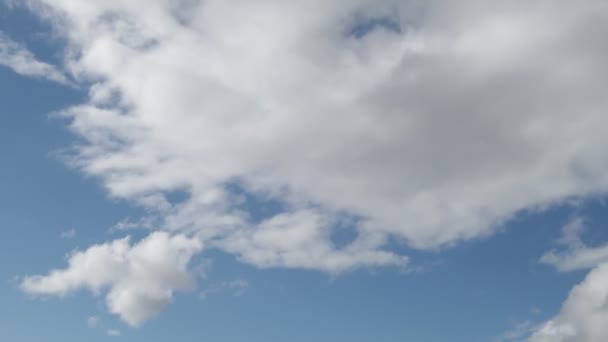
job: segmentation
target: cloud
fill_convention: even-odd
[[[505,332],[499,337],[492,340],[492,342],[520,341],[521,342],[525,340],[536,328],[535,324],[531,321],[523,321],[518,323],[511,329]]]
[[[590,272],[584,281],[572,289],[559,314],[544,324],[530,337],[529,342],[604,342],[608,333],[608,327],[605,323],[608,319],[608,263],[603,263]]]
[[[336,273],[362,266],[379,266],[393,264],[397,265],[407,263],[407,258],[397,256],[393,253],[376,250],[376,248],[384,243],[384,238],[361,235],[353,242],[344,248],[338,249],[331,243],[331,238],[327,236],[334,222],[322,222],[326,218],[316,211],[305,210],[296,212],[279,214],[263,221],[254,228],[235,232],[220,240],[217,244],[220,248],[238,256],[241,261],[264,268],[273,267],[301,268],[306,269],[320,269],[330,273]]]
[[[62,239],[72,239],[76,236],[77,232],[75,229],[71,229],[61,232],[60,237]]]
[[[231,281],[223,283],[222,286],[232,291],[233,296],[238,297],[242,296],[247,290],[249,288],[249,284],[246,280],[240,279],[236,279]]]
[[[74,4],[70,1],[41,1],[56,12],[72,51],[80,52],[67,57],[76,78],[93,80],[90,102],[65,110],[72,130],[89,142],[72,161],[86,173],[100,178],[111,194],[167,213],[168,206],[143,203],[142,199],[182,190],[189,195],[167,215],[167,229],[203,229],[205,236],[223,238],[249,222],[230,200],[230,184],[236,182],[249,194],[281,200],[294,211],[320,206],[330,218],[343,211],[361,218],[358,230],[402,239],[415,248],[434,248],[489,234],[521,209],[540,208],[570,197],[607,190],[608,182],[604,172],[608,160],[599,147],[606,143],[603,88],[606,78],[599,33],[608,30],[601,15],[606,7],[595,2],[582,5],[516,2],[498,8],[464,0],[457,7],[431,2],[415,5],[409,1],[315,1],[297,5],[271,1],[255,5],[217,1],[187,2],[172,7],[162,0]],[[358,38],[343,33],[359,21],[360,14],[399,22],[400,32],[375,26]],[[188,14],[188,21],[175,13]]]
[[[117,232],[133,230],[149,229],[153,229],[155,225],[155,218],[147,216],[136,220],[129,219],[129,218],[122,220],[113,225],[110,229],[111,232]]]
[[[119,330],[111,329],[106,331],[108,336],[117,337],[121,336],[121,332]]]
[[[223,292],[227,292],[231,295],[235,297],[239,297],[245,294],[249,287],[249,282],[240,278],[236,279],[222,282],[217,285],[209,287],[199,292],[199,299],[204,300],[208,298],[212,294],[218,294]]]
[[[195,286],[193,278],[187,270],[188,263],[193,255],[201,250],[201,242],[181,235],[172,236],[164,232],[156,232],[135,244],[130,244],[129,237],[107,243],[93,246],[84,251],[76,252],[69,257],[67,268],[52,271],[47,275],[26,277],[21,284],[21,289],[28,293],[38,295],[57,295],[62,296],[79,289],[87,289],[96,294],[107,292],[106,301],[109,311],[120,316],[124,321],[133,326],[138,326],[159,313],[172,300],[174,291],[192,290]]]
[[[553,250],[544,254],[539,261],[553,266],[562,272],[586,269],[592,269],[583,282],[574,287],[557,315],[543,324],[536,328],[529,340],[531,342],[596,342],[605,341],[608,334],[608,328],[605,323],[608,318],[608,248],[605,244],[597,247],[588,247],[581,238],[585,228],[585,220],[578,216],[562,228],[562,237],[557,242],[563,246],[562,250]]]
[[[304,268],[338,273],[361,267],[407,264],[408,259],[387,247],[394,240],[416,249],[432,250],[491,235],[520,210],[542,210],[561,201],[605,192],[608,188],[608,157],[602,147],[608,145],[605,89],[608,81],[606,37],[608,7],[602,2],[509,1],[501,4],[470,1],[353,0],[290,2],[272,0],[256,2],[136,0],[114,1],[39,0],[36,7],[67,41],[66,66],[74,80],[89,85],[89,100],[63,111],[71,130],[85,141],[69,159],[70,164],[99,179],[111,196],[131,201],[152,213],[155,229],[178,234],[190,234],[207,246],[234,254],[239,260],[260,267]],[[280,210],[261,217],[242,197],[253,197],[256,203],[280,203]],[[355,238],[342,245],[335,239],[347,220]],[[89,273],[74,284],[91,287],[109,282]],[[44,283],[61,295],[77,285],[59,285],[50,280]],[[120,299],[121,283],[113,284],[108,300],[111,305]],[[167,304],[154,296],[148,312]],[[73,282],[68,268],[62,284]],[[114,248],[115,242],[91,248]]]
[[[63,73],[53,66],[44,62],[37,60],[33,54],[22,45],[10,39],[7,35],[0,31],[0,65],[8,67],[17,73],[26,76],[46,79],[55,82],[67,85],[69,82]]]
[[[86,324],[88,328],[94,329],[100,326],[101,325],[101,321],[99,317],[95,316],[89,316],[86,321]]]
[[[546,253],[541,257],[540,262],[551,265],[563,272],[585,269],[590,269],[600,264],[608,261],[608,244],[603,244],[596,247],[591,247],[585,244],[581,238],[581,236],[585,228],[584,223],[584,219],[580,218],[576,218],[563,228],[562,237],[558,242],[564,247],[557,250],[552,250]]]

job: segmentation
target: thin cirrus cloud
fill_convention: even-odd
[[[132,0],[128,1],[78,2],[63,0],[37,0],[30,7],[54,23],[57,32],[65,38],[71,53],[65,56],[72,78],[89,86],[89,101],[66,109],[62,114],[72,131],[86,141],[68,161],[84,173],[99,178],[111,196],[131,201],[153,212],[155,229],[231,253],[241,261],[259,267],[305,268],[338,273],[361,267],[408,264],[409,258],[386,247],[394,239],[418,250],[435,249],[490,235],[520,210],[543,208],[567,199],[606,191],[608,158],[601,147],[608,144],[605,88],[608,84],[604,38],[608,32],[607,5],[602,2],[511,1],[507,3],[375,0],[285,2]],[[60,294],[78,287],[56,274],[71,274],[75,266],[71,262],[67,269],[24,281],[26,292]],[[234,184],[256,199],[282,202],[284,210],[259,220],[243,206]],[[355,228],[356,236],[343,247],[335,242],[335,232],[345,219]],[[181,200],[171,203],[169,193],[184,192]],[[128,270],[117,279],[129,279]]]

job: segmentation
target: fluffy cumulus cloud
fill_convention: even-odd
[[[192,256],[202,250],[200,241],[182,236],[171,236],[164,232],[156,232],[136,244],[130,244],[129,237],[107,243],[93,246],[84,251],[76,252],[70,256],[67,268],[55,270],[44,276],[27,276],[21,284],[22,289],[28,293],[42,295],[64,295],[75,290],[85,288],[97,294],[106,292],[106,300],[109,311],[120,316],[124,321],[133,326],[137,326],[157,314],[172,300],[174,292],[178,290],[192,290],[195,285],[193,277],[186,268]],[[95,319],[94,326],[99,322]]]
[[[260,267],[297,267],[337,273],[360,267],[404,264],[409,260],[386,247],[393,240],[417,249],[434,249],[489,235],[519,210],[540,209],[565,199],[608,190],[606,144],[608,70],[605,66],[608,4],[604,1],[558,2],[552,0],[495,2],[471,0],[452,1],[390,0],[284,1],[110,0],[106,1],[32,0],[29,7],[52,23],[67,43],[65,67],[76,81],[89,87],[89,100],[63,111],[72,131],[85,141],[68,160],[86,174],[99,178],[111,196],[144,206],[154,219],[141,221],[158,230],[185,235],[237,256],[241,261]],[[139,302],[140,295],[121,296],[122,282],[115,281],[107,301],[116,313]],[[282,210],[262,219],[242,200],[243,194],[260,202],[280,202]],[[65,293],[77,285],[60,285],[52,279],[72,279],[72,268],[32,283]],[[346,219],[356,235],[345,244],[337,243],[335,236]],[[66,282],[98,288],[98,274],[90,274],[88,280]],[[92,248],[113,249],[116,242]]]

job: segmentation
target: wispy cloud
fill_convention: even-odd
[[[491,342],[524,342],[534,332],[537,327],[537,325],[531,321],[523,321],[516,324],[509,330],[505,332],[499,337],[492,340]]]
[[[74,228],[61,232],[60,237],[62,239],[72,239],[75,237],[76,237],[77,232]]]
[[[231,291],[233,295],[237,297],[241,296],[246,292],[249,287],[249,283],[246,281],[242,279],[235,279],[235,280],[228,282],[223,283],[223,286]]]
[[[561,248],[551,250],[543,255],[540,259],[541,263],[552,265],[561,271],[565,272],[583,269],[590,269],[608,261],[608,243],[593,247],[589,246],[583,241],[582,236],[585,230],[585,220],[579,217],[574,219],[563,227],[561,238],[557,241]]]
[[[22,75],[32,77],[45,79],[65,85],[69,85],[70,83],[66,76],[54,66],[38,60],[27,48],[11,39],[4,33],[0,31],[0,64],[10,68],[15,72]]]
[[[111,329],[107,330],[107,336],[117,337],[121,336],[121,331],[115,329]]]
[[[101,319],[97,316],[89,316],[86,320],[86,324],[89,328],[93,329],[97,328],[101,326]]]
[[[199,292],[199,298],[204,300],[211,294],[228,293],[235,297],[239,297],[245,294],[248,289],[250,285],[248,281],[240,278],[236,279],[222,282],[218,285],[209,287]]]

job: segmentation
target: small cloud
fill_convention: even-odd
[[[585,225],[585,219],[581,217],[576,217],[568,223],[562,228],[562,235],[557,241],[558,244],[566,246],[581,245],[582,241],[581,237],[586,228]]]
[[[157,218],[150,216],[145,216],[135,220],[130,218],[124,219],[120,221],[115,224],[110,228],[110,232],[121,232],[135,230],[151,230],[156,227],[156,223]]]
[[[63,239],[72,239],[76,236],[77,232],[75,229],[71,229],[69,230],[64,231],[60,234],[60,238]]]
[[[583,240],[582,236],[586,228],[584,218],[577,217],[563,227],[561,236],[556,242],[559,247],[551,250],[543,254],[539,260],[541,263],[553,266],[558,270],[562,272],[593,268],[608,261],[608,242],[595,246],[588,245]]]
[[[66,85],[72,85],[66,77],[61,71],[54,66],[38,60],[33,53],[20,44],[14,41],[4,33],[0,31],[0,65],[10,68],[16,73],[25,76],[44,79]]]
[[[18,288],[30,295],[62,296],[85,288],[96,294],[104,293],[106,305],[110,313],[117,315],[130,326],[137,327],[158,314],[171,302],[175,292],[193,290],[195,286],[195,279],[189,270],[188,264],[193,255],[201,251],[202,245],[199,240],[182,235],[171,235],[165,232],[156,232],[132,244],[129,237],[91,246],[83,251],[75,251],[68,256],[68,267],[61,269],[56,269],[45,275],[24,276]]]
[[[209,259],[205,258],[200,261],[194,268],[193,266],[193,273],[200,277],[200,278],[204,279],[208,278],[209,274],[210,274],[213,268],[213,263],[212,259]]]
[[[249,286],[249,283],[246,281],[241,279],[237,279],[232,281],[223,283],[222,286],[227,289],[230,290],[235,297],[241,296],[245,293]]]
[[[204,290],[200,291],[199,296],[200,299],[203,300],[207,299],[211,294],[218,293],[224,293],[229,292],[232,296],[237,297],[244,295],[249,287],[249,283],[245,280],[239,278],[231,281],[227,281],[223,282],[218,285],[210,287]]]
[[[206,289],[199,292],[199,299],[202,300],[206,300],[211,294],[219,291],[219,289],[217,288],[208,288],[210,289]]]
[[[434,260],[420,264],[416,265],[402,265],[401,269],[402,273],[410,275],[415,274],[421,274],[431,272],[433,269],[442,265],[446,262],[439,259],[438,260]]]
[[[93,329],[99,327],[101,324],[101,320],[96,316],[89,316],[86,321],[86,323],[87,327]]]
[[[108,331],[107,329],[107,335],[110,336],[116,337],[121,336],[121,332],[118,330],[113,329],[109,329]]]
[[[506,341],[515,342],[522,342],[526,340],[528,336],[529,336],[537,329],[537,325],[531,321],[524,321],[518,323],[509,330],[505,332],[499,337],[492,340],[492,342],[508,342]]]

